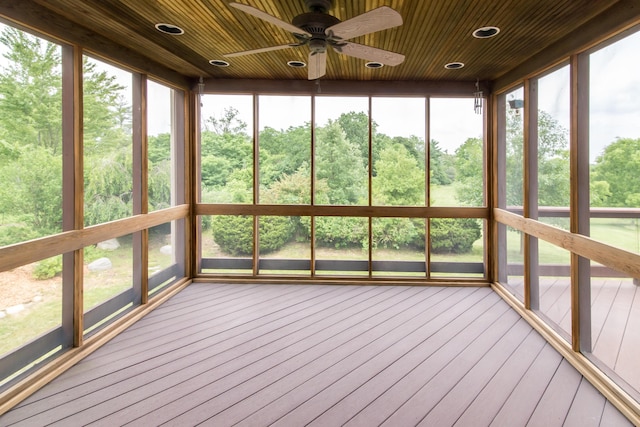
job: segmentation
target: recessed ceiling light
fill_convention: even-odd
[[[367,62],[365,65],[365,67],[373,69],[375,69],[383,67],[383,64],[379,62]]]
[[[496,35],[500,32],[500,28],[492,26],[488,26],[486,27],[482,27],[477,29],[472,32],[472,35],[477,38],[488,38],[492,37]]]
[[[453,62],[446,64],[444,67],[447,69],[453,70],[455,69],[459,69],[463,67],[464,67],[464,63],[460,62]]]
[[[306,67],[306,63],[302,61],[289,61],[288,60],[287,65],[294,68],[301,68]]]
[[[184,34],[184,30],[181,28],[177,26],[170,24],[163,23],[159,23],[154,25],[157,30],[166,34],[175,35],[180,35]]]
[[[226,61],[217,59],[213,59],[209,61],[210,64],[219,67],[228,67],[230,64]]]

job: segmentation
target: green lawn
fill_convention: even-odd
[[[10,315],[0,319],[0,355],[21,345],[40,334],[60,324],[61,312],[60,294],[46,295],[42,302],[33,304],[22,312]],[[107,272],[85,274],[85,310],[102,302],[131,286],[132,280],[132,259],[131,242],[124,239],[121,248],[108,254],[115,267]],[[593,238],[632,252],[640,252],[640,230],[635,219],[594,219],[591,223],[591,233]],[[360,248],[338,249],[319,246],[316,250],[316,259],[339,259],[362,260],[368,259],[368,253]],[[482,262],[484,257],[484,240],[480,239],[474,243],[471,253],[462,254],[432,254],[432,261],[451,262]],[[568,251],[545,242],[539,242],[539,258],[541,264],[569,264],[570,255]],[[268,254],[264,258],[283,259],[310,259],[310,244],[297,242],[290,244],[275,252]],[[417,261],[424,260],[424,252],[416,250],[398,250],[381,248],[374,251],[374,260],[394,260]],[[149,266],[166,267],[171,263],[171,257],[160,253],[159,248],[168,243],[165,237],[152,237],[150,243]],[[514,231],[507,231],[507,254],[510,262],[522,263],[521,234]],[[452,196],[451,190],[440,186],[433,196],[445,200],[445,196]],[[269,271],[270,274],[289,274],[292,272],[281,272]],[[206,233],[205,240],[210,240],[210,233]]]
[[[29,304],[23,311],[0,318],[0,355],[15,348],[61,324],[62,309],[61,295],[59,289],[42,295],[43,299],[41,302]],[[123,238],[119,249],[109,252],[90,250],[91,254],[89,258],[85,260],[85,265],[92,260],[102,256],[108,256],[113,264],[113,268],[107,271],[99,272],[90,272],[85,269],[84,284],[84,307],[85,311],[105,301],[132,286],[132,268],[133,264],[131,243],[131,239]],[[167,236],[154,236],[150,237],[149,265],[163,268],[171,264],[171,256],[160,253],[160,247],[167,244]]]

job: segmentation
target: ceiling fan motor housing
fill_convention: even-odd
[[[295,26],[302,29],[311,34],[312,34],[313,38],[326,38],[325,30],[334,25],[341,22],[337,17],[323,13],[313,12],[309,12],[297,16],[293,18],[292,23]]]
[[[314,12],[326,13],[332,6],[332,0],[305,0],[305,4],[307,9]]]

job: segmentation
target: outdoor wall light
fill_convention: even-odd
[[[518,99],[509,99],[508,102],[511,109],[519,109],[523,108],[524,104],[524,100]]]

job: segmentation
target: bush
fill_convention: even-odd
[[[295,230],[295,225],[290,217],[283,217],[270,216],[260,218],[259,226],[260,232],[260,252],[265,253],[275,251],[281,248],[293,238]]]
[[[376,218],[373,222],[373,247],[400,249],[406,247],[414,247],[420,249],[424,249],[424,244],[425,230],[424,220],[416,220],[409,218]]]
[[[249,216],[216,216],[211,219],[211,226],[214,240],[220,247],[223,251],[234,256],[241,255],[249,255],[253,253],[253,219]]]
[[[315,226],[316,239],[318,243],[323,245],[337,248],[358,247],[367,247],[368,222],[367,218],[351,217],[316,217]],[[310,228],[310,219],[305,217],[305,222]]]
[[[253,253],[253,219],[249,216],[217,216],[212,218],[211,223],[214,241],[218,244],[223,251],[234,256],[239,255],[249,255]],[[260,219],[260,249],[262,253],[275,251],[281,248],[293,239],[296,227],[292,219],[288,217],[265,216]]]
[[[34,269],[32,273],[35,279],[40,280],[44,280],[49,279],[54,277],[62,272],[62,254],[54,257],[43,260],[38,263]]]
[[[481,237],[481,228],[478,220],[471,218],[435,218],[431,220],[431,251],[434,253],[455,253],[457,254],[470,252],[474,242]]]
[[[40,237],[40,234],[31,227],[25,224],[8,224],[6,225],[0,225],[0,246],[5,246],[26,241]]]

